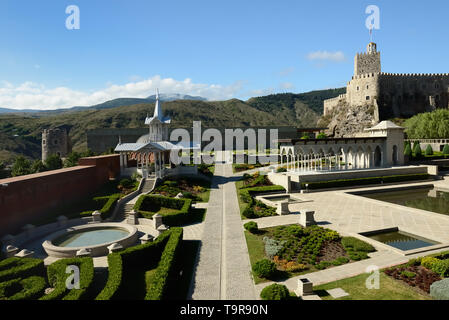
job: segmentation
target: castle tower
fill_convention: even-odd
[[[370,74],[375,73],[376,74],[381,72],[380,52],[377,51],[377,44],[371,41],[367,46],[367,53],[360,53],[356,54],[354,62],[354,75],[359,75]]]
[[[54,129],[44,129],[42,136],[42,161],[45,161],[50,155],[55,154],[59,155],[61,158],[65,158],[71,151],[71,146],[69,138],[66,129],[58,128]]]

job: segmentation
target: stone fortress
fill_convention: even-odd
[[[55,128],[53,129],[44,129],[42,135],[42,161],[45,161],[51,154],[56,154],[62,158],[66,158],[65,157],[72,152],[71,142],[66,128]]]
[[[352,107],[369,105],[374,107],[374,120],[377,122],[395,117],[402,118],[407,118],[422,112],[432,111],[438,108],[449,108],[449,74],[405,74],[385,73],[381,71],[381,58],[380,53],[377,49],[376,43],[370,42],[367,47],[367,53],[357,53],[354,59],[354,74],[351,80],[347,84],[347,92],[335,98],[324,101],[324,116],[329,115],[338,107],[346,105]]]

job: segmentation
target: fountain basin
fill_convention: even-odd
[[[134,226],[121,223],[99,223],[95,224],[80,225],[61,230],[50,235],[46,238],[42,245],[45,251],[49,256],[59,258],[67,258],[76,256],[76,252],[82,249],[89,249],[92,257],[103,256],[109,254],[108,246],[114,243],[118,243],[124,248],[134,245],[138,239],[138,231]]]

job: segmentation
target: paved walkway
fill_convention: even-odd
[[[198,264],[192,283],[190,298],[197,300],[252,300],[256,299],[255,289],[251,275],[251,270],[246,243],[241,225],[240,214],[231,165],[216,163],[215,170],[207,213],[203,228]]]

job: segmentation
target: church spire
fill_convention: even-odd
[[[156,94],[156,100],[154,113],[153,118],[157,118],[161,120],[162,116],[161,106],[159,100],[159,89],[157,89]]]

